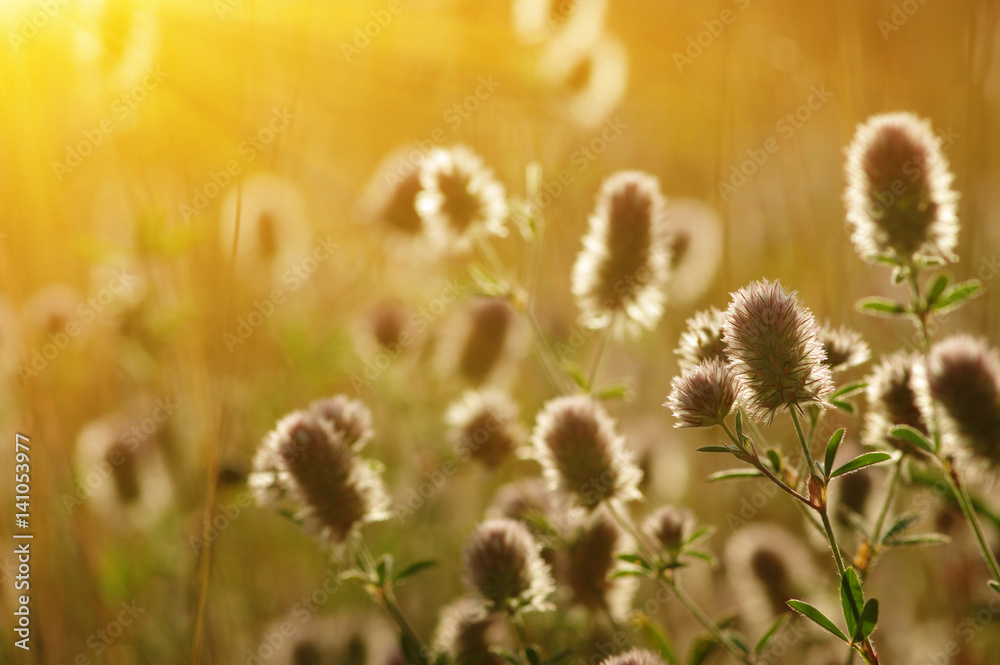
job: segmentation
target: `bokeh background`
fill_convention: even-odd
[[[453,456],[442,414],[471,382],[455,369],[455,357],[482,302],[468,271],[469,255],[441,255],[370,214],[387,181],[379,166],[400,148],[465,143],[481,155],[511,196],[525,196],[526,167],[537,162],[551,200],[533,307],[543,329],[567,360],[588,366],[597,340],[581,333],[568,279],[600,181],[618,169],[655,173],[668,199],[697,199],[712,212],[698,223],[712,239],[690,263],[709,267],[676,293],[658,330],[613,347],[604,375],[629,381],[632,397],[609,406],[647,470],[646,506],[681,503],[719,530],[707,544],[718,554],[754,524],[779,524],[799,540],[819,573],[809,581],[819,595],[833,586],[830,562],[787,502],[767,496],[749,511],[745,502],[763,490],[754,483],[707,485],[703,479],[721,463],[693,452],[712,437],[675,429],[663,402],[677,368],[673,352],[687,316],[710,305],[725,308],[728,293],[759,277],[778,278],[798,292],[820,319],[862,331],[877,357],[915,341],[906,323],[863,317],[852,306],[860,296],[897,294],[884,269],[864,264],[851,249],[842,205],[844,152],[857,124],[873,113],[907,109],[929,119],[944,141],[960,199],[961,240],[955,278],[982,277],[986,294],[944,321],[937,334],[963,329],[1000,343],[1000,297],[991,279],[1000,271],[1000,4],[989,0],[794,2],[788,0],[610,1],[600,19],[583,26],[568,19],[581,3],[555,3],[542,27],[524,28],[510,1],[6,0],[0,7],[0,344],[4,376],[2,456],[12,461],[15,430],[32,437],[33,651],[25,655],[12,648],[13,556],[0,553],[0,662],[188,663],[198,640],[202,663],[244,662],[301,601],[323,585],[331,566],[316,542],[281,515],[252,506],[244,482],[254,450],[278,417],[325,395],[344,392],[370,404],[377,433],[367,455],[381,460],[395,504],[416,509],[367,531],[374,549],[441,561],[399,593],[419,635],[431,635],[439,608],[462,593],[460,549],[501,484],[538,471],[529,462],[492,472],[467,464],[442,479],[442,463]],[[886,663],[997,663],[1000,634],[983,585],[986,573],[959,516],[937,496],[926,502],[924,525],[951,534],[950,546],[889,553],[871,580],[884,611],[877,639]],[[352,662],[384,662],[393,644],[380,617],[362,594],[346,587],[327,597],[301,626],[329,638],[360,632],[372,647]],[[494,381],[515,393],[527,426],[552,390],[512,319]],[[692,573],[692,591],[715,615],[740,609],[724,556],[720,570]],[[233,261],[233,221],[238,200],[244,215],[272,214],[272,231],[244,237]],[[698,633],[688,618],[668,604],[656,616],[681,648]],[[784,662],[819,662],[822,635],[799,639]],[[494,244],[515,271],[523,264],[524,244],[511,223],[511,236]],[[4,478],[0,536],[11,543],[13,483]],[[108,449],[135,441],[138,453],[109,471]],[[414,340],[396,354],[379,345],[402,329]],[[123,604],[143,610],[118,630]],[[206,518],[219,524],[209,548],[202,537]],[[860,419],[841,418],[857,447]],[[273,249],[265,263],[245,248]],[[884,472],[866,474],[876,495]],[[907,490],[900,506],[923,490]]]

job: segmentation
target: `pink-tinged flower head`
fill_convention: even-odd
[[[633,648],[627,652],[609,657],[602,661],[601,665],[665,665],[664,661],[653,651],[643,649]]]
[[[618,554],[624,551],[626,537],[610,518],[602,512],[579,529],[575,538],[565,549],[565,565],[561,567],[560,579],[564,581],[572,594],[572,602],[593,611],[599,611],[605,608],[617,619],[625,620],[632,607],[630,602],[636,589],[635,578],[611,577],[618,567]]]
[[[543,466],[543,473],[553,490],[566,499],[571,507],[591,512],[604,500],[627,501],[641,498],[637,488],[642,475],[624,446],[624,439],[616,433],[614,424],[598,401],[588,395],[576,395],[550,400],[538,416],[532,439],[532,455]]]
[[[869,346],[858,332],[845,327],[835,328],[824,326],[820,331],[819,337],[824,353],[824,362],[833,372],[842,371],[862,364],[868,361],[871,355]]]
[[[866,392],[868,407],[865,417],[864,442],[868,445],[894,448],[917,457],[925,455],[922,451],[907,441],[888,434],[895,425],[908,425],[927,435],[928,431],[918,405],[916,395],[912,386],[912,378],[915,365],[920,362],[919,357],[902,352],[897,352],[883,359],[868,378]]]
[[[665,406],[669,407],[677,420],[675,427],[711,427],[722,423],[730,412],[739,392],[739,387],[734,370],[728,366],[719,357],[702,362],[685,370],[672,380],[672,389]]]
[[[547,600],[555,588],[550,569],[541,558],[540,547],[525,526],[519,522],[507,519],[497,519],[484,522],[478,526],[464,552],[464,558],[469,584],[486,606],[488,611],[510,611],[515,612],[527,609],[541,610],[550,609]]]
[[[495,390],[467,391],[460,400],[451,406],[445,417],[451,429],[451,438],[460,457],[475,459],[488,468],[495,468],[515,453],[522,445],[526,435],[518,420],[518,407],[506,394]]]
[[[620,323],[631,322],[647,329],[653,329],[663,313],[664,297],[663,289],[669,273],[669,249],[663,229],[665,204],[657,179],[649,174],[633,171],[622,171],[614,174],[605,180],[598,195],[595,209],[590,218],[589,230],[583,241],[583,247],[573,267],[572,288],[578,304],[589,324],[595,327],[605,327],[617,318]]]
[[[712,307],[707,310],[699,311],[686,321],[687,329],[681,334],[678,347],[675,351],[681,369],[688,369],[703,361],[716,358],[727,360],[725,343],[722,334],[722,313],[716,307]]]
[[[672,506],[666,506],[657,510],[647,518],[644,524],[645,530],[655,538],[670,555],[676,555],[680,550],[691,529],[693,521],[692,516],[689,510]]]
[[[254,460],[254,470],[248,482],[261,504],[272,504],[286,497],[293,499],[300,506],[299,515],[309,529],[335,545],[343,543],[349,535],[366,523],[388,519],[388,498],[382,481],[373,464],[358,457],[341,435],[312,411],[299,411],[284,417],[266,437]]]
[[[811,403],[823,403],[834,389],[830,368],[823,363],[825,355],[819,339],[819,328],[810,310],[800,303],[795,293],[786,292],[779,282],[763,280],[749,285],[734,293],[729,307],[724,314],[723,337],[726,343],[729,363],[741,385],[740,399],[753,419],[770,421],[776,412],[792,407],[799,408]]]
[[[502,236],[506,235],[505,222],[507,210],[504,186],[496,181],[491,170],[485,167],[482,159],[467,147],[459,145],[448,149],[440,148],[432,150],[422,164],[420,179],[423,190],[416,197],[416,208],[429,233],[441,246],[461,251],[468,248],[477,233]]]
[[[907,111],[874,116],[858,128],[847,153],[846,174],[848,185],[845,195],[848,222],[852,225],[852,241],[858,254],[869,261],[886,256],[906,261],[912,258],[938,257],[952,261],[957,241],[957,194],[950,188],[953,178],[939,139],[928,122]]]
[[[926,420],[936,415],[941,429],[943,448],[952,455],[967,450],[979,459],[993,466],[1000,464],[1000,355],[983,340],[966,335],[956,335],[935,344],[925,364],[918,362],[914,368],[914,385],[920,407]]]
[[[361,400],[353,400],[344,395],[336,395],[331,397],[315,401],[310,406],[310,410],[323,421],[327,423],[341,438],[344,443],[355,450],[362,448],[374,435],[371,411]]]
[[[482,665],[502,665],[505,661],[489,651],[490,640],[488,634],[492,626],[492,620],[482,602],[469,598],[464,598],[449,605],[442,610],[432,643],[434,652],[438,654],[448,654],[457,662],[478,663]]]

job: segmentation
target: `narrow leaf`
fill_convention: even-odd
[[[952,286],[935,302],[931,309],[938,314],[956,309],[968,301],[980,295],[983,291],[983,285],[979,280],[973,279]]]
[[[619,382],[608,386],[597,392],[596,397],[600,400],[608,400],[621,399],[626,401],[631,400],[633,394],[631,386],[624,382]]]
[[[766,454],[774,472],[780,473],[782,466],[782,459],[780,453],[776,450],[772,448],[767,448]]]
[[[811,605],[803,601],[797,600],[789,600],[787,604],[794,610],[801,614],[843,641],[849,643],[850,641],[844,633],[828,618],[818,609]]]
[[[837,452],[846,432],[845,428],[840,428],[831,436],[826,449],[824,464],[824,473],[829,478]]]
[[[681,543],[685,546],[691,546],[709,537],[715,533],[715,527],[710,525],[699,528],[696,530]]]
[[[906,529],[919,519],[919,515],[914,513],[908,513],[898,517],[896,522],[891,525],[882,539],[883,542],[890,540],[898,536]]]
[[[520,658],[512,652],[500,646],[492,645],[489,648],[490,653],[500,657],[513,665],[522,665]],[[415,663],[420,661],[411,661]]]
[[[705,561],[714,569],[718,567],[718,560],[716,556],[708,551],[697,549],[692,549],[685,551],[685,554],[698,558]]]
[[[866,603],[862,612],[860,621],[858,639],[863,640],[869,637],[875,629],[877,623],[879,608],[877,599],[871,598]]]
[[[859,579],[855,570],[848,567],[841,581],[841,588],[840,592],[844,617],[852,643],[856,641],[858,636],[864,599]]]
[[[393,581],[399,581],[412,576],[426,569],[437,565],[437,561],[427,560],[426,560],[416,562],[405,567],[393,577]]]
[[[764,651],[772,640],[776,637],[783,628],[791,619],[791,614],[784,613],[778,617],[761,637],[756,644],[753,652],[758,654]]]
[[[1000,583],[999,583],[995,580],[989,580],[988,582],[988,586],[993,590],[999,593],[1000,593]]]
[[[892,455],[885,452],[869,452],[861,455],[840,467],[830,474],[830,479],[838,476],[854,472],[863,468],[884,462],[888,460],[892,459]]]
[[[867,386],[867,382],[863,381],[860,381],[842,386],[833,393],[830,398],[835,399],[841,397],[846,397],[865,389]]]
[[[952,541],[950,537],[944,534],[938,533],[927,533],[918,535],[898,537],[891,540],[885,540],[884,544],[894,547],[946,544]]]
[[[617,558],[622,561],[632,564],[645,569],[649,569],[649,566],[641,556],[634,554],[623,553],[617,555]]]
[[[831,400],[831,404],[836,407],[848,413],[853,414],[855,413],[855,408],[853,403],[847,401],[841,400]]]
[[[539,655],[537,650],[532,646],[527,646],[525,649],[525,654],[530,665],[541,665],[541,659]]]
[[[710,445],[708,446],[702,446],[697,449],[698,452],[719,453],[734,453],[738,451],[728,446],[722,445]]]
[[[670,643],[665,634],[661,631],[657,625],[647,619],[642,621],[638,627],[647,640],[665,660],[670,665],[679,665],[679,661]]]
[[[942,274],[936,278],[927,294],[927,304],[932,307],[944,291],[948,284],[949,280],[947,275]]]
[[[579,364],[567,360],[563,362],[563,368],[570,376],[577,385],[585,391],[589,391],[590,388],[588,379],[583,368]]]
[[[893,317],[906,314],[907,310],[905,306],[901,303],[890,299],[873,296],[859,300],[855,305],[861,312],[877,316]]]
[[[741,479],[764,476],[763,474],[755,469],[730,469],[717,472],[711,475],[707,478],[707,482],[714,482],[724,480]]]
[[[890,431],[890,435],[906,441],[930,454],[934,455],[934,449],[932,444],[923,433],[908,425],[900,425],[893,427]]]

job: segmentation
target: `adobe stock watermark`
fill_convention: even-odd
[[[92,650],[94,656],[102,656],[113,643],[125,633],[125,629],[133,624],[140,615],[145,612],[144,608],[137,606],[136,600],[129,603],[121,602],[122,609],[118,612],[117,617],[108,624],[104,629],[98,630],[88,636],[85,642],[86,646]],[[80,653],[73,661],[73,665],[90,665],[91,661],[86,653]]]
[[[747,158],[738,164],[731,166],[729,179],[716,182],[721,201],[727,201],[729,197],[748,182],[780,149],[783,143],[791,139],[825,104],[833,96],[833,92],[827,90],[825,84],[811,86],[809,95],[803,103],[779,119],[774,126],[775,133],[764,140],[760,146],[746,150]]]
[[[202,186],[193,188],[190,203],[182,201],[177,210],[186,223],[194,216],[204,211],[244,169],[275,141],[278,136],[288,128],[295,116],[285,108],[275,108],[265,125],[256,132],[246,136],[237,147],[236,156],[225,164],[224,168],[209,172],[208,179]]]
[[[295,262],[285,270],[281,277],[281,281],[285,286],[275,288],[263,298],[254,300],[252,309],[244,315],[238,317],[233,332],[225,331],[222,337],[230,353],[249,339],[277,310],[286,300],[289,294],[296,292],[318,269],[320,265],[330,259],[341,245],[328,236],[317,239],[311,253]]]
[[[382,34],[382,31],[390,25],[395,17],[402,12],[401,0],[390,0],[383,9],[369,11],[371,19],[362,26],[356,26],[354,30],[354,37],[352,42],[341,41],[339,47],[347,63],[351,63],[352,59],[357,56]]]
[[[893,4],[888,20],[884,18],[878,20],[877,26],[884,41],[888,41],[890,36],[902,28],[909,20],[928,0],[903,0],[902,2]]]
[[[414,344],[417,338],[455,302],[469,286],[453,280],[448,280],[435,298],[411,314],[405,327],[394,342],[381,348],[371,357],[361,358],[364,368],[360,374],[356,372],[351,374],[350,381],[356,395],[360,396],[364,388],[368,387],[382,375],[402,353],[407,348]]]
[[[686,41],[686,46],[683,52],[675,51],[672,55],[673,61],[679,73],[683,73],[685,68],[690,65],[706,51],[713,46],[716,41],[724,32],[727,26],[731,25],[736,21],[737,15],[732,8],[723,8],[716,18],[707,19],[702,22],[704,29],[695,34],[688,37]],[[750,0],[731,0],[737,7],[739,11],[744,11],[750,6]]]
[[[115,469],[127,463],[140,445],[159,432],[161,428],[181,407],[180,401],[170,396],[156,399],[148,415],[120,433],[117,441],[123,446],[112,448],[104,458],[94,461],[89,468],[82,471],[82,476],[77,479],[74,494],[63,493],[60,499],[67,514],[71,515],[74,510],[93,495],[94,491],[113,475]]]
[[[58,181],[61,182],[81,165],[85,159],[95,152],[147,98],[150,93],[158,87],[168,75],[157,66],[148,68],[142,80],[130,89],[118,96],[110,106],[110,112],[93,126],[82,131],[80,139],[74,143],[66,146],[64,162],[52,161],[51,166]]]
[[[450,136],[450,132],[441,127],[435,127],[426,138],[415,141],[412,149],[397,158],[395,168],[386,171],[384,178],[386,184],[391,187],[396,187],[421,167],[422,161],[429,155],[431,151],[448,143]],[[451,132],[458,130],[466,120],[471,118],[502,84],[494,78],[493,74],[478,76],[476,86],[471,93],[445,110],[442,117]]]
[[[58,16],[64,6],[69,4],[69,0],[36,0],[36,5],[38,9],[23,17],[19,23],[17,30],[8,31],[8,40],[15,54],[19,53],[21,49],[54,19]]]
[[[122,293],[126,291],[136,278],[123,270],[112,270],[112,276],[107,285],[86,300],[79,303],[75,311],[78,319],[67,320],[62,329],[48,334],[47,341],[39,348],[33,348],[24,362],[20,364],[18,371],[22,384],[27,384],[29,380],[36,377],[47,368],[72,341],[82,333],[83,326],[92,322]]]

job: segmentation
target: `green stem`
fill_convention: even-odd
[[[964,514],[973,531],[983,558],[987,565],[994,581],[1000,585],[1000,567],[994,554],[987,542],[979,520],[972,503],[971,498],[965,485],[961,480],[957,468],[948,460],[944,460],[945,470],[945,475],[954,494],[961,507]]]
[[[719,626],[708,617],[688,594],[680,586],[676,580],[670,580],[661,573],[657,579],[673,593],[692,616],[707,630],[711,633],[718,643],[726,649],[737,660],[748,665],[753,665],[753,660],[745,653],[727,636],[720,630]]]
[[[809,444],[805,436],[795,407],[793,405],[789,410],[800,444],[802,448],[807,467],[811,476],[815,476],[816,472]]]
[[[816,509],[819,514],[822,521],[823,527],[835,559],[840,579],[845,575],[846,571],[839,545],[837,543],[825,505],[823,509]]]
[[[601,333],[601,339],[597,354],[594,359],[588,382],[588,390],[593,394],[596,383],[599,377],[613,340],[613,325],[608,325]]]
[[[523,622],[521,615],[517,612],[510,612],[509,615],[510,620],[516,631],[523,650],[526,652],[530,645]]]
[[[754,467],[781,489],[797,500],[807,505],[811,506],[810,500],[794,489],[790,487],[775,475],[765,466],[759,462],[755,463],[753,461],[747,460]],[[725,422],[720,422],[719,425],[725,432],[730,439],[737,447],[741,447],[738,439]]]
[[[424,647],[414,632],[398,607],[391,585],[391,581],[383,581],[375,587],[377,591],[376,598],[400,629],[403,639],[409,642],[413,652],[420,659],[416,665],[429,665],[426,659]],[[374,586],[377,579],[377,565],[373,556],[363,539],[359,539],[359,549],[367,575]]]
[[[905,455],[901,455],[894,464],[886,496],[875,523],[872,534],[872,539],[871,544],[876,545],[880,542],[882,529],[886,517],[890,509],[898,487],[905,458]]]

